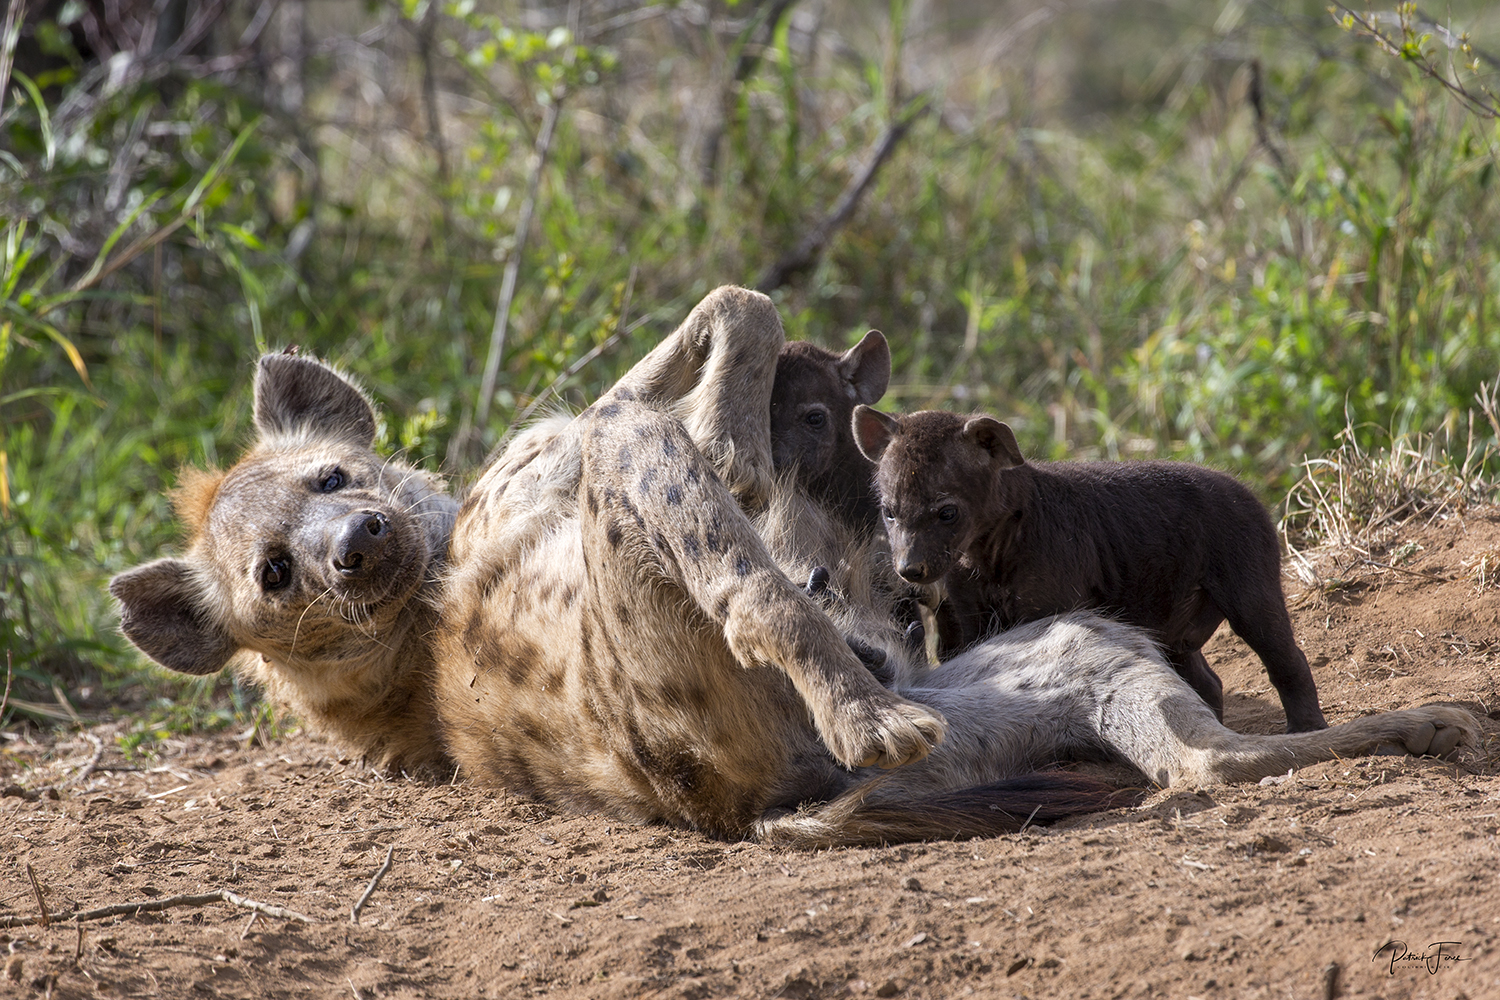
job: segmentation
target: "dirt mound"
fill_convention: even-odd
[[[0,927],[39,914],[38,891],[53,923],[0,929],[10,950],[1,985],[12,996],[457,997],[963,997],[1500,997],[1500,726],[1486,720],[1485,742],[1456,763],[1382,756],[1325,764],[1251,786],[1155,792],[1144,804],[991,840],[796,853],[589,816],[570,817],[463,782],[439,787],[378,779],[310,736],[247,750],[224,738],[170,742],[158,761],[130,765],[117,753],[110,729],[54,742],[10,734],[1,757]],[[1305,571],[1317,584],[1289,583],[1296,626],[1333,724],[1376,711],[1450,700],[1484,716],[1500,709],[1495,658],[1500,636],[1500,511],[1486,510],[1409,527],[1377,553],[1314,553]],[[1223,630],[1205,651],[1226,682],[1228,724],[1245,732],[1275,732],[1282,726],[1279,704],[1253,654]],[[139,900],[168,905],[157,911],[75,923],[67,914]],[[352,925],[350,911],[391,849],[392,865]],[[309,922],[245,908],[248,901],[295,912]]]

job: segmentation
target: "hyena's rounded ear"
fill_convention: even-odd
[[[189,564],[179,559],[163,558],[114,576],[109,591],[121,603],[121,630],[140,650],[160,665],[179,672],[198,675],[212,674],[223,668],[239,648],[227,633],[212,621],[201,600],[201,585],[194,579]]]
[[[260,360],[255,380],[254,401],[254,423],[261,436],[323,436],[352,441],[363,446],[372,445],[376,435],[376,414],[363,393],[344,377],[320,361],[283,353],[263,356]]]
[[[859,405],[854,408],[852,416],[852,429],[856,444],[860,452],[870,461],[878,463],[881,457],[893,438],[900,431],[900,423],[897,418],[874,409],[867,405]]]
[[[860,404],[874,404],[883,396],[888,386],[891,374],[891,356],[887,340],[880,331],[870,330],[861,341],[842,355],[837,362],[837,370],[846,383],[852,399]]]
[[[989,416],[976,416],[965,422],[962,433],[965,438],[990,454],[992,462],[998,470],[1025,464],[1025,459],[1020,450],[1012,430],[1008,425]]]

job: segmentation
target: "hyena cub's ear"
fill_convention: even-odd
[[[211,674],[223,668],[239,647],[230,636],[213,622],[201,599],[200,586],[194,579],[189,564],[179,559],[163,558],[120,574],[110,582],[110,593],[121,603],[121,631],[143,652],[160,665],[179,672],[200,675]]]
[[[976,416],[965,422],[962,431],[963,437],[989,453],[992,463],[996,469],[1004,469],[1024,465],[1025,461],[1012,431],[1008,425],[989,416]]]
[[[260,358],[254,389],[254,422],[262,437],[303,436],[335,437],[368,447],[373,443],[376,433],[376,414],[362,392],[342,376],[321,362],[288,354],[271,354]]]
[[[836,364],[837,371],[844,380],[851,399],[860,404],[874,404],[883,396],[888,386],[891,372],[891,358],[888,343],[880,331],[870,330],[859,343],[840,356]]]
[[[852,428],[856,444],[862,454],[870,461],[877,463],[895,435],[899,433],[901,426],[899,420],[895,417],[876,410],[867,405],[859,405],[854,408],[852,419]]]

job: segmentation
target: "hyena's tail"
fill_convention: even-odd
[[[876,781],[859,786],[830,801],[779,816],[763,818],[756,826],[757,839],[772,845],[805,848],[872,845],[939,839],[962,839],[1017,832],[1026,826],[1050,822],[1074,815],[1135,804],[1144,789],[1122,789],[1091,778],[1062,771],[1034,773],[986,785],[916,797],[891,797],[879,794],[884,782]]]

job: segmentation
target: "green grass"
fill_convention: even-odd
[[[105,585],[110,574],[172,550],[178,538],[164,494],[181,467],[228,462],[249,437],[248,388],[255,354],[290,342],[354,371],[387,411],[386,444],[434,467],[471,415],[546,99],[562,101],[557,132],[539,175],[536,220],[523,251],[500,386],[483,446],[577,359],[631,322],[648,321],[562,385],[562,401],[581,405],[638,358],[711,286],[752,281],[830,207],[896,112],[919,87],[929,103],[813,271],[774,293],[790,335],[843,346],[874,325],[892,339],[896,373],[887,406],[983,409],[1010,420],[1027,452],[1052,457],[1180,457],[1237,471],[1274,505],[1332,448],[1377,452],[1388,440],[1461,441],[1464,476],[1488,481],[1496,431],[1488,420],[1469,426],[1477,392],[1500,371],[1500,135],[1496,121],[1458,103],[1418,68],[1340,30],[1318,4],[1120,5],[1026,21],[1031,5],[931,5],[923,22],[870,16],[868,5],[830,3],[811,49],[801,21],[783,20],[758,44],[660,15],[581,45],[563,33],[522,31],[512,6],[445,6],[432,59],[444,100],[441,163],[422,110],[420,53],[402,21],[378,43],[386,68],[313,54],[301,113],[283,113],[247,73],[227,84],[181,75],[91,98],[91,114],[59,114],[84,79],[73,69],[7,92],[0,162],[0,482],[0,648],[13,658],[18,698],[49,702],[53,685],[140,707],[131,741],[203,721],[248,728],[259,709],[227,684],[182,683],[146,666],[118,637]],[[1500,23],[1482,4],[1452,11],[1493,50]],[[713,108],[726,112],[711,179],[703,170],[702,139]],[[742,52],[759,56],[740,89],[718,96]],[[1260,64],[1263,122],[1250,102],[1253,59]],[[731,19],[757,8],[748,1],[713,8]]]

